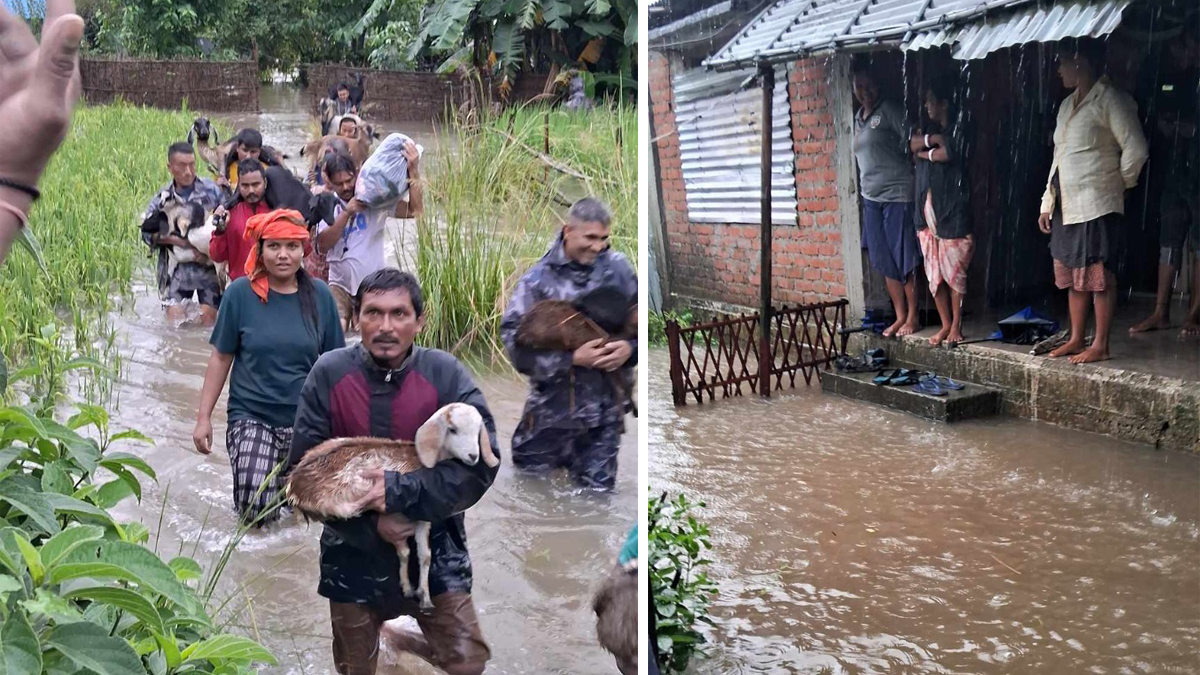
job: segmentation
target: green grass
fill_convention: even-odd
[[[47,268],[45,274],[24,249],[14,250],[0,272],[0,350],[13,363],[41,367],[55,359],[77,354],[103,359],[113,343],[113,331],[106,318],[116,295],[128,290],[136,266],[143,263],[145,250],[138,239],[137,216],[163,179],[166,145],[185,136],[190,121],[187,114],[142,110],[124,106],[80,107],[75,112],[70,133],[52,160],[41,182],[42,198],[35,204],[30,217],[31,228],[41,245]]]
[[[588,194],[603,199],[613,209],[613,247],[627,256],[636,269],[637,228],[636,111],[625,108],[603,108],[581,113],[527,106],[484,117],[477,126],[451,121],[442,131],[459,151],[434,157],[426,200],[426,212],[418,224],[417,270],[430,307],[422,342],[480,362],[501,363],[504,357],[498,330],[502,309],[519,276],[545,252],[564,219],[569,203]],[[537,156],[544,148],[548,120],[550,155],[567,172],[550,167]]]

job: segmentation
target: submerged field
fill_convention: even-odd
[[[498,331],[501,308],[518,275],[538,259],[561,224],[568,202],[590,193],[600,197],[614,209],[613,245],[636,265],[636,111],[631,108],[602,108],[582,113],[523,106],[465,125],[453,120],[441,125],[439,133],[453,138],[456,151],[430,158],[432,181],[428,188],[417,270],[429,300],[429,323],[423,342],[487,362],[502,363]],[[167,182],[165,148],[185,135],[194,115],[187,111],[170,112],[124,105],[78,107],[69,135],[42,180],[42,196],[29,219],[46,261],[45,274],[26,250],[16,249],[0,272],[0,350],[14,367],[61,365],[74,356],[87,356],[120,368],[110,316],[141,266],[148,270],[153,262],[139,238],[138,219],[150,197]],[[543,160],[548,129],[550,162]]]

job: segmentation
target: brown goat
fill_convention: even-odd
[[[596,629],[598,641],[602,647],[614,655],[620,672],[624,675],[633,675],[637,673],[638,653],[638,594],[636,569],[631,573],[617,564],[594,595],[592,607],[596,617]]]
[[[637,335],[637,305],[632,305],[622,332],[616,335],[610,335],[569,301],[555,300],[543,300],[535,303],[523,317],[516,331],[516,342],[520,347],[573,352],[586,343],[599,339],[605,340],[603,344],[618,340],[634,339]],[[626,382],[619,370],[607,374],[620,398],[626,401],[633,415],[637,417],[637,409],[630,383]]]
[[[452,403],[440,409],[418,429],[414,442],[364,437],[331,439],[309,450],[291,472],[285,490],[289,503],[307,518],[320,521],[354,518],[362,512],[361,503],[371,485],[363,473],[375,469],[405,473],[432,467],[440,461],[454,458],[473,466],[481,457],[487,466],[494,468],[500,462],[493,453],[486,428],[479,410],[465,403]],[[419,595],[422,610],[432,608],[428,584],[430,560],[429,523],[417,522],[415,535],[420,570]],[[408,572],[408,541],[390,537],[387,525],[397,517],[391,514],[380,514],[377,529],[380,535],[395,547],[400,559],[400,578],[402,589],[406,596],[412,593]]]

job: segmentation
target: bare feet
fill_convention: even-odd
[[[1109,354],[1106,346],[1102,347],[1094,345],[1083,352],[1070,357],[1069,360],[1072,364],[1077,364],[1101,361],[1109,359]]]
[[[946,339],[950,332],[949,327],[943,327],[939,332],[929,338],[929,344],[935,347],[940,346],[942,342]]]
[[[898,319],[897,321],[883,331],[882,335],[886,338],[890,338],[895,336],[904,324],[903,320]]]
[[[1181,332],[1181,336],[1185,337],[1200,336],[1200,317],[1190,316],[1184,323]]]
[[[1054,358],[1069,355],[1074,355],[1078,354],[1084,350],[1085,346],[1083,340],[1071,340],[1049,353],[1049,357]]]
[[[956,344],[963,341],[964,337],[962,334],[961,329],[951,328],[950,332],[946,338],[947,341],[952,344]]]
[[[1169,328],[1169,322],[1166,316],[1156,310],[1152,315],[1141,322],[1129,328],[1129,332],[1133,334]]]
[[[896,332],[896,336],[905,336],[913,334],[921,328],[916,317],[914,315],[900,327]]]

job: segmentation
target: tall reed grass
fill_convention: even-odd
[[[0,350],[11,363],[33,367],[79,355],[110,363],[117,357],[113,349],[115,333],[107,317],[116,299],[129,290],[136,268],[146,263],[147,250],[140,241],[137,218],[157,189],[165,182],[166,150],[170,143],[184,139],[193,118],[187,111],[168,112],[125,105],[81,106],[74,113],[71,130],[59,151],[54,156],[41,183],[42,196],[31,211],[30,224],[44,255],[47,269],[44,273],[25,250],[16,248],[0,271]]]
[[[454,117],[440,132],[443,146],[455,148],[433,158],[425,202],[427,210],[418,223],[417,271],[427,298],[427,326],[422,342],[492,366],[505,362],[498,328],[503,308],[520,275],[545,253],[564,220],[569,203],[587,195],[599,197],[613,209],[613,247],[627,256],[636,269],[637,227],[636,110],[618,107],[579,112],[526,105],[498,113],[485,113],[471,124]]]

